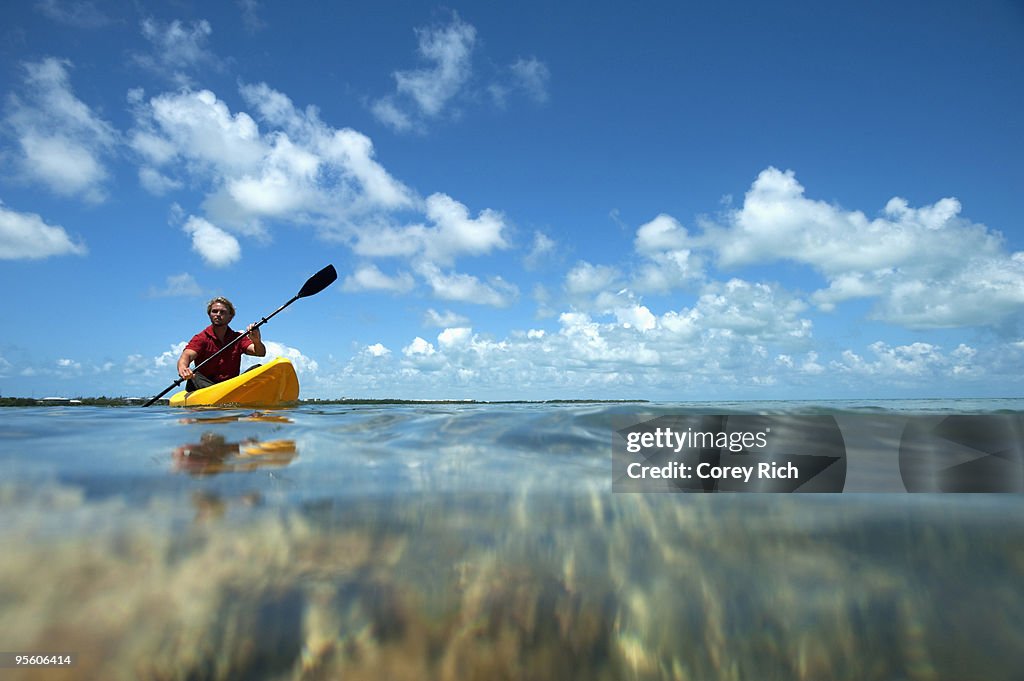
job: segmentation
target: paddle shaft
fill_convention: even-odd
[[[298,299],[318,293],[336,280],[337,274],[333,265],[329,265],[308,280],[300,291],[288,301],[268,316],[263,318],[252,326],[257,329]],[[194,372],[226,350],[249,332],[239,334],[215,353],[196,366],[193,370]],[[149,407],[170,391],[187,379],[179,378],[164,390],[145,403],[143,407]]]

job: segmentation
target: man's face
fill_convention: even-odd
[[[209,310],[209,314],[212,325],[216,327],[221,326],[227,326],[233,316],[225,305],[221,303],[214,303]]]

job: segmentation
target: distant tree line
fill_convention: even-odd
[[[80,397],[64,399],[46,399],[18,397],[0,397],[0,407],[50,406],[127,406],[139,404],[144,401],[140,398],[113,397],[101,396],[99,397]]]
[[[579,399],[530,401],[526,400],[491,401],[465,400],[428,400],[382,399],[341,398],[337,399],[322,399],[300,400],[298,404],[333,405],[412,405],[435,404],[596,404],[641,403],[647,400],[589,400]],[[103,396],[99,397],[81,397],[65,399],[43,399],[19,397],[0,397],[0,407],[72,406],[98,406],[107,407],[136,406],[144,402],[146,398],[112,397]],[[164,398],[161,403],[167,403]]]

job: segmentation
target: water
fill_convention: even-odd
[[[907,413],[1016,413],[1024,410],[1021,400],[964,401],[643,405],[530,405],[306,406],[274,412],[68,407],[4,409],[0,419],[0,652],[75,652],[76,665],[66,670],[0,670],[0,678],[147,679],[1017,679],[1024,664],[1024,496],[1016,494],[922,494],[728,495],[612,493],[611,428],[616,420],[682,413],[834,414],[838,420],[868,418],[880,434],[849,443],[865,451],[849,475],[866,489],[892,476],[891,454],[873,454]]]

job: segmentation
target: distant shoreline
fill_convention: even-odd
[[[626,404],[649,403],[649,400],[637,399],[604,400],[594,399],[510,400],[430,399],[421,400],[388,398],[381,399],[345,398],[336,399],[320,399],[298,400],[297,405],[414,405],[437,404],[452,405],[553,404]],[[138,406],[145,403],[148,398],[108,397],[46,398],[0,397],[0,407],[89,406],[117,407],[128,406]],[[166,405],[169,400],[161,399],[156,403]]]

